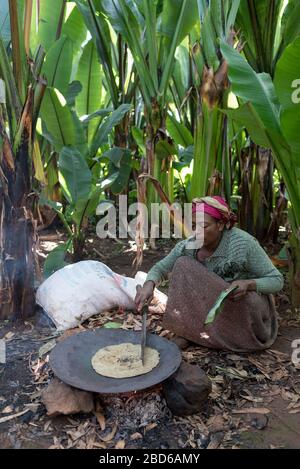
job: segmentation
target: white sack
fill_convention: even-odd
[[[115,273],[107,266],[101,262],[88,260],[65,266],[53,274],[41,284],[37,291],[36,301],[44,310],[52,320],[56,326],[58,330],[64,330],[75,327],[90,317],[113,308],[120,307],[127,309],[134,309],[134,298],[136,294],[136,285],[145,283],[146,273],[142,272],[138,272],[134,278],[126,277]],[[167,300],[167,296],[155,289],[155,299],[157,304],[163,309]]]

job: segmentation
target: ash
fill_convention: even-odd
[[[106,416],[108,420],[117,421],[119,428],[131,430],[142,429],[154,423],[158,423],[164,420],[172,418],[172,415],[163,396],[158,392],[150,392],[152,393],[133,395],[128,398],[116,396],[102,397],[101,401],[106,412]]]

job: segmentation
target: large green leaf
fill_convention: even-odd
[[[114,194],[119,194],[128,186],[128,182],[130,175],[132,167],[131,166],[131,154],[129,150],[125,151],[120,163],[120,167],[119,169],[117,178],[114,180],[111,186],[111,189]]]
[[[281,115],[281,119],[282,131],[292,150],[293,158],[293,162],[295,171],[297,170],[296,167],[298,167],[298,172],[300,169],[300,136],[299,132],[300,126],[300,104],[296,105],[295,104],[295,108],[289,108],[283,109]]]
[[[281,57],[277,63],[275,71],[274,83],[276,91],[282,106],[282,109],[280,118],[283,132],[292,149],[295,156],[295,163],[300,166],[299,156],[300,154],[300,135],[299,131],[300,119],[300,102],[295,92],[296,88],[300,89],[300,36],[291,44],[286,47]]]
[[[76,53],[80,50],[82,45],[86,38],[87,34],[87,29],[82,16],[77,6],[75,6],[64,24],[62,28],[62,35],[66,35],[73,43],[73,52]]]
[[[248,62],[249,62],[255,71],[266,72],[273,74],[273,63],[274,53],[276,49],[276,44],[275,37],[280,18],[280,13],[283,1],[281,0],[263,0],[255,1],[241,0],[236,23],[237,27],[241,30],[241,35],[244,41],[244,52]]]
[[[222,111],[229,117],[234,120],[240,125],[245,127],[249,133],[253,141],[258,145],[266,148],[270,146],[270,143],[264,127],[251,103],[247,103],[243,105],[236,109],[230,109]]]
[[[50,133],[52,140],[52,142],[58,152],[63,146],[72,145],[76,145],[78,137],[76,130],[76,127],[73,116],[63,97],[58,90],[51,88],[47,88],[42,104],[40,114],[46,125],[48,133]]]
[[[45,57],[45,61],[42,69],[42,73],[46,75],[48,86],[57,89],[64,95],[66,94],[71,76],[73,55],[72,54],[72,43],[70,39],[63,35],[59,40],[54,43],[47,53]]]
[[[225,5],[227,0],[225,0],[225,2],[222,0],[215,0],[215,1],[209,3],[208,9],[211,19],[211,26],[212,26],[215,33],[216,37],[223,37],[223,16],[225,16],[223,12],[224,8],[224,3]],[[222,5],[222,1],[223,3],[223,8]],[[205,42],[205,38],[204,41],[202,42]],[[204,34],[203,31],[202,34]]]
[[[73,215],[73,220],[79,224],[82,219],[83,215],[86,217],[91,217],[89,216],[95,215],[97,207],[103,195],[104,190],[101,184],[100,185],[94,186],[92,188],[88,201],[84,201],[84,203],[79,203],[76,205],[76,209]]]
[[[164,42],[164,47],[171,44],[173,38],[176,30],[181,10],[184,0],[164,0],[163,5],[163,9],[161,17],[161,27],[159,28],[159,32],[166,36],[166,40]],[[198,19],[197,8],[197,0],[189,0],[186,5],[183,11],[180,29],[177,39],[177,45],[181,43],[184,38],[191,30],[195,24]]]
[[[299,202],[299,191],[297,187],[297,167],[295,163],[299,158],[297,134],[297,126],[296,121],[299,122],[299,112],[295,117],[293,107],[284,108],[281,114],[281,123],[279,120],[279,114],[280,108],[278,100],[275,93],[275,89],[269,75],[265,74],[257,74],[254,71],[239,54],[227,45],[222,42],[222,51],[229,65],[229,77],[231,81],[233,91],[246,102],[250,102],[254,110],[257,117],[257,121],[268,137],[269,147],[271,148],[275,157],[276,164],[284,179],[290,198],[297,223],[300,224],[300,212],[297,213]],[[290,103],[286,90],[281,90],[281,82],[286,80],[284,77],[284,71],[279,73],[280,67],[275,82],[277,83],[276,88],[285,104]],[[288,53],[291,53],[294,58],[294,51],[292,47]],[[285,63],[286,58],[283,57],[281,64]],[[249,116],[245,124],[249,125]],[[293,151],[294,149],[295,157],[293,162]],[[254,129],[254,136],[258,135]],[[292,113],[296,119],[291,118]],[[287,70],[287,76],[291,73]],[[239,116],[244,118],[243,113]]]
[[[106,118],[97,131],[91,146],[91,155],[95,155],[99,147],[106,143],[109,135],[113,128],[119,123],[126,113],[130,110],[131,106],[130,104],[121,104],[117,109],[112,112],[110,116]]]
[[[97,51],[94,43],[91,39],[84,48],[78,67],[76,79],[82,84],[82,90],[76,98],[76,109],[80,117],[81,116],[87,116],[98,110],[101,106],[101,101],[102,79],[101,68],[98,59]],[[99,119],[95,119],[88,124],[88,142],[91,139],[99,123]]]
[[[107,151],[101,156],[101,160],[107,157],[110,161],[109,170],[110,175],[108,179],[105,183],[105,187],[111,187],[111,189],[114,194],[118,194],[122,192],[127,186],[131,171],[132,170],[131,153],[128,149],[119,147],[113,147]],[[101,187],[102,191],[103,184],[102,181]]]
[[[139,37],[140,35],[140,26],[143,28],[145,23],[143,18],[139,17],[138,20],[136,13],[136,9],[130,8],[128,0],[101,0],[100,3],[105,12],[108,16],[111,23],[116,32],[125,36],[131,37],[131,33],[128,29],[129,23],[132,28],[132,33]],[[139,19],[141,20],[141,24],[139,25]],[[133,1],[134,8],[136,6]]]
[[[205,59],[200,45],[199,42],[196,42],[193,47],[192,52],[193,65],[194,73],[193,81],[196,86],[200,87],[202,82],[202,77],[204,65],[204,59]]]
[[[120,172],[116,171],[115,172],[108,175],[108,176],[101,180],[99,187],[100,187],[102,191],[106,189],[112,185],[114,181],[118,178],[119,173]]]
[[[279,110],[279,105],[270,75],[263,73],[256,73],[241,55],[226,43],[222,40],[221,45],[222,53],[228,63],[229,69],[228,73],[233,92],[245,102],[251,102],[265,127],[276,133],[280,133]]]
[[[285,177],[292,176],[292,171],[293,171],[291,162],[290,147],[282,132],[276,133],[265,127],[256,110],[252,103],[249,102],[236,109],[230,109],[223,111],[229,117],[235,121],[240,125],[246,128],[252,140],[259,146],[267,148],[272,148],[276,158],[278,167],[280,168]]]
[[[227,5],[226,12],[227,12],[225,23],[224,37],[226,38],[229,36],[230,32],[233,27],[235,23],[237,14],[240,4],[240,0],[227,0]]]
[[[44,278],[48,278],[51,275],[58,270],[62,268],[67,264],[65,261],[66,254],[68,249],[68,244],[66,243],[62,243],[64,244],[60,244],[49,253],[44,264],[43,272]]]
[[[206,64],[210,67],[215,71],[219,68],[219,61],[216,48],[216,42],[217,38],[212,24],[210,11],[208,8],[203,20],[201,27],[201,42]]]
[[[111,108],[103,108],[94,112],[88,116],[81,119],[84,126],[86,126],[91,120],[96,118],[99,117],[103,118],[109,115],[114,110]]]
[[[194,152],[194,144],[190,146],[179,150],[178,161],[173,161],[172,166],[173,167],[178,171],[180,171],[185,167],[189,166],[192,160],[193,160]]]
[[[84,157],[75,147],[63,147],[59,156],[59,180],[66,196],[69,202],[75,205],[81,200],[85,201],[88,199],[91,189],[92,174]]]
[[[40,43],[47,52],[56,40],[61,18],[64,18],[65,10],[65,0],[57,0],[53,1],[45,0],[40,0],[38,3],[39,16],[38,27],[38,35],[32,35],[33,41],[32,45],[33,49]],[[35,9],[37,2],[34,2],[33,1]]]
[[[157,91],[154,84],[155,78],[151,76],[143,49],[143,24],[140,24],[133,10],[125,0],[102,0],[102,6],[116,32],[122,35],[128,44],[134,60],[135,65],[140,81],[140,86],[145,100],[148,106],[150,106],[151,98],[156,95]]]
[[[75,100],[77,96],[82,90],[82,86],[80,82],[76,80],[69,83],[67,91],[65,95],[66,101],[68,105],[68,106],[73,107],[75,106]]]
[[[142,154],[145,154],[146,150],[145,147],[145,143],[143,131],[137,127],[133,126],[132,125],[131,130],[132,135]]]
[[[177,104],[179,109],[181,105],[191,84],[190,67],[189,59],[190,55],[187,47],[180,45],[177,49],[173,72],[172,76],[176,91],[178,95],[180,102]]]
[[[76,4],[95,43],[97,48],[99,58],[100,58],[105,76],[111,99],[115,108],[117,107],[119,101],[118,96],[118,89],[113,68],[111,53],[112,42],[108,25],[103,13],[101,1],[96,3],[99,4],[99,11],[92,0],[85,2],[82,0],[76,0]]]
[[[147,0],[143,0],[142,5],[145,18],[146,26],[146,33],[147,49],[149,52],[149,67],[150,73],[152,77],[155,89],[158,89],[158,75],[157,48],[156,20],[157,8],[157,2],[155,1],[150,2]]]
[[[284,44],[286,45],[290,43],[297,37],[300,35],[300,4],[299,0],[289,0],[283,15],[282,20],[282,35]]]
[[[126,148],[118,147],[114,147],[102,154],[101,158],[105,157],[109,159],[117,168],[120,168],[122,157],[123,157],[125,152],[129,152],[128,151]]]
[[[169,18],[166,24],[172,24],[174,29],[173,28],[172,38],[169,47],[166,47],[165,42],[163,40],[161,47],[166,48],[167,53],[159,54],[163,57],[167,57],[163,61],[163,63],[159,62],[159,66],[163,69],[162,76],[160,81],[159,90],[158,102],[164,104],[165,99],[171,75],[172,74],[175,61],[175,52],[177,47],[190,30],[197,20],[197,4],[195,0],[175,0],[170,7],[169,11],[173,12],[177,10],[176,20],[174,17],[169,23]],[[163,11],[163,16],[164,14],[165,8]]]
[[[177,121],[173,116],[169,115],[166,122],[167,124],[167,129],[170,135],[177,145],[180,145],[184,147],[187,147],[193,144],[193,138],[189,130],[182,124]]]
[[[96,47],[91,39],[85,46],[80,60],[79,62],[76,79],[82,84],[82,90],[76,98],[76,108],[79,116],[91,114],[99,109],[101,105],[101,91],[102,87],[101,72],[101,68],[98,59]]]
[[[293,100],[293,93],[296,86],[293,85],[296,80],[298,80],[298,86],[299,88],[300,72],[300,36],[291,44],[286,47],[280,59],[278,60],[275,71],[274,82],[275,88],[281,104],[284,108],[291,107],[295,107],[298,105]]]
[[[160,140],[156,143],[155,148],[155,153],[157,157],[157,158],[162,159],[169,157],[171,155],[175,155],[178,153],[177,148],[174,144],[169,143],[168,140]]]

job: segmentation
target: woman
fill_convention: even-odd
[[[237,352],[262,350],[271,346],[276,338],[278,329],[276,313],[272,294],[280,290],[283,285],[283,278],[280,272],[275,268],[267,255],[256,239],[245,231],[234,227],[235,217],[224,200],[218,196],[195,199],[193,206],[193,223],[196,217],[196,212],[203,212],[204,216],[203,221],[200,225],[203,245],[198,249],[194,247],[195,238],[189,238],[178,243],[170,253],[150,270],[143,286],[138,292],[135,299],[137,309],[141,310],[142,305],[152,298],[154,287],[172,271],[169,289],[169,295],[163,322],[164,327],[179,336],[204,346]],[[231,286],[237,286],[236,290],[230,294],[226,300],[222,311],[211,325],[203,326],[206,316],[221,292]]]

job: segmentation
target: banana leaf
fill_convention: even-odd
[[[76,78],[82,85],[82,90],[76,98],[76,109],[79,116],[87,116],[98,110],[101,106],[102,76],[101,67],[98,60],[97,51],[94,43],[91,39],[85,46],[79,62]],[[99,124],[100,119],[98,118],[89,123],[87,131],[87,140],[90,142]]]
[[[103,10],[96,12],[95,5],[91,0],[84,2],[81,0],[76,0],[77,7],[79,10],[97,48],[98,55],[102,64],[104,74],[106,78],[107,88],[109,92],[114,108],[117,108],[119,102],[118,87],[114,73],[111,50],[112,42],[111,36],[108,24],[102,11]],[[102,1],[101,6],[102,8]]]
[[[86,150],[86,145],[82,125],[77,116],[70,108],[67,104],[65,99],[57,89],[47,87],[41,108],[40,116],[46,126],[47,132],[43,129],[43,136],[47,138],[54,146],[56,151],[59,152],[63,146],[76,146],[78,150],[85,154]]]
[[[42,69],[42,73],[46,75],[47,81],[49,87],[58,89],[64,96],[67,91],[71,75],[72,69],[73,52],[71,40],[67,36],[62,36],[59,40],[54,43],[47,53],[45,57],[45,61]]]
[[[172,115],[168,115],[166,122],[167,124],[167,129],[171,137],[175,142],[178,145],[180,145],[185,148],[193,144],[193,138],[188,128],[184,125],[177,121]]]
[[[75,56],[80,53],[82,45],[86,39],[87,35],[87,28],[82,15],[77,6],[75,6],[72,11],[63,25],[61,34],[66,36],[72,41],[73,47],[73,52]]]
[[[101,106],[102,77],[100,64],[98,60],[96,47],[91,39],[85,46],[79,62],[76,78],[82,85],[82,90],[76,100],[76,109],[79,116],[87,116],[98,110]]]
[[[38,18],[38,34],[31,34],[31,47],[33,51],[37,45],[41,44],[46,51],[47,52],[57,39],[61,28],[61,21],[65,14],[65,8],[66,4],[65,0],[58,0],[51,2],[43,0],[42,2],[33,2],[33,11],[35,22]]]
[[[213,323],[222,310],[224,305],[224,301],[228,296],[231,292],[235,291],[238,287],[239,286],[235,286],[223,291],[222,291],[212,308],[210,310],[206,318],[204,323],[205,325],[209,325]]]
[[[43,272],[45,280],[46,279],[52,275],[53,273],[67,265],[67,262],[65,262],[65,258],[67,253],[68,247],[68,243],[62,243],[64,244],[60,244],[49,253],[45,262]]]
[[[99,147],[107,142],[109,134],[112,130],[122,119],[129,110],[130,110],[131,106],[130,104],[121,104],[118,108],[111,113],[111,115],[102,122],[95,135],[91,145],[91,155],[95,155]]]
[[[84,157],[78,150],[76,147],[66,146],[62,148],[59,157],[59,180],[65,196],[69,203],[73,203],[75,205],[81,200],[85,201],[88,199],[91,189],[92,174]]]

